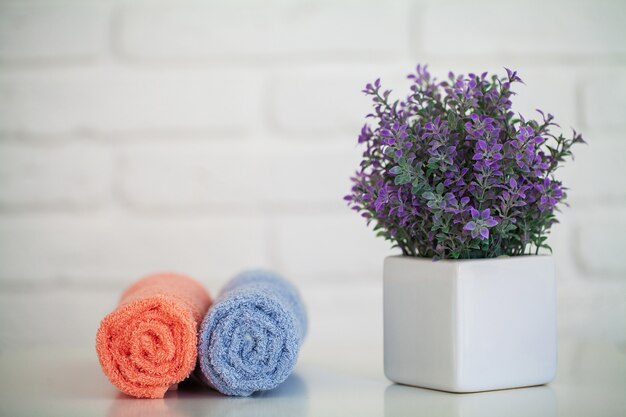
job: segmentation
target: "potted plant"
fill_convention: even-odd
[[[572,144],[585,142],[577,132],[568,137],[553,132],[556,125],[552,115],[538,111],[539,120],[530,120],[512,111],[512,87],[521,81],[516,72],[506,69],[506,76],[482,74],[456,75],[450,72],[446,81],[436,81],[425,67],[418,66],[415,74],[409,75],[411,90],[404,101],[390,99],[390,91],[381,90],[380,80],[366,86],[364,92],[373,99],[373,110],[357,141],[365,147],[360,167],[353,179],[352,193],[345,197],[351,207],[372,223],[376,232],[402,251],[402,256],[386,257],[384,265],[384,338],[385,374],[394,382],[454,392],[469,392],[538,385],[550,382],[556,374],[556,307],[554,266],[551,256],[541,254],[550,249],[546,241],[551,226],[556,223],[555,212],[566,198],[565,187],[553,175],[564,160],[570,157]]]

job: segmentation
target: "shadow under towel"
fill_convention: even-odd
[[[198,342],[199,378],[208,385],[226,395],[247,396],[257,391],[269,390],[276,387],[287,378],[294,368],[302,341],[306,333],[307,319],[304,305],[295,287],[272,271],[254,270],[241,273],[230,281],[224,288],[202,322]]]

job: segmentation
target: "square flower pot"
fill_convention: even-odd
[[[504,257],[492,259],[435,261],[411,257],[395,256],[384,259],[384,367],[387,378],[398,383],[453,392],[474,392],[546,384],[554,379],[556,371],[556,298],[554,265],[551,256]]]

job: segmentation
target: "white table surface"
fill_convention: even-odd
[[[554,382],[545,386],[470,394],[453,394],[392,384],[376,371],[378,364],[368,371],[366,363],[348,370],[341,359],[329,353],[308,356],[299,363],[294,374],[276,390],[246,398],[229,398],[199,386],[184,386],[175,391],[169,391],[164,400],[136,400],[118,393],[102,374],[94,352],[86,349],[38,350],[0,353],[0,416],[143,416],[275,416],[383,416],[387,417],[410,416],[603,416],[626,416],[626,346],[607,343],[580,342],[559,344],[559,374]]]

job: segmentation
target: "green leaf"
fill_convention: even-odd
[[[401,171],[402,171],[400,166],[393,166],[389,171],[389,173],[393,175],[397,175],[401,173]]]
[[[394,182],[395,185],[402,185],[411,182],[411,177],[409,174],[405,173],[395,177]]]
[[[423,189],[423,185],[421,182],[419,178],[418,178],[414,180],[412,184],[412,189],[411,191],[413,195],[419,195],[420,191]]]

